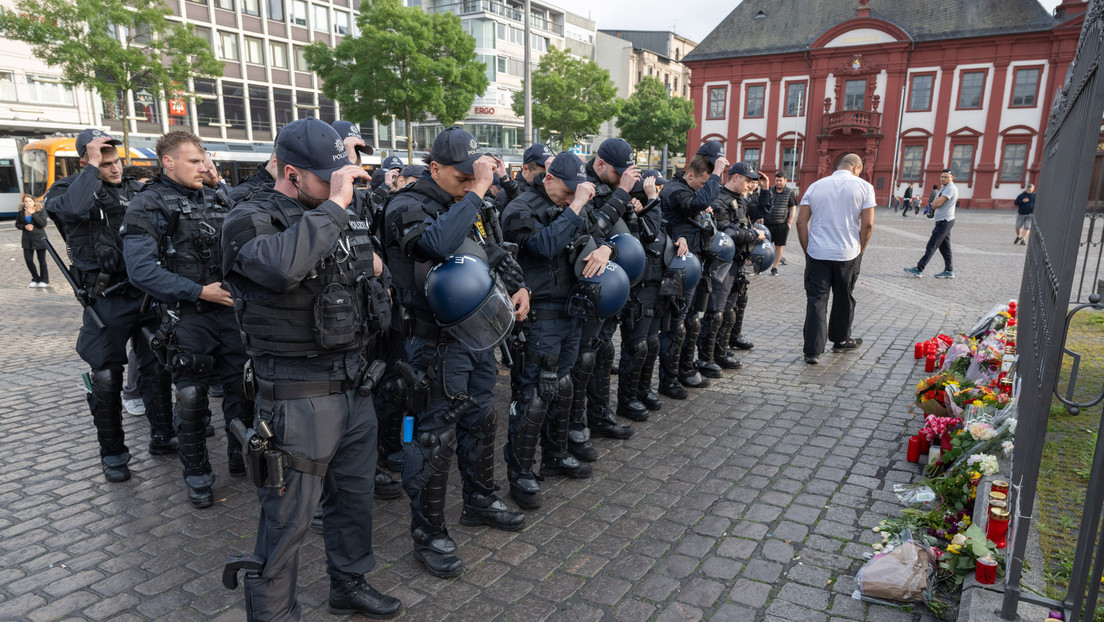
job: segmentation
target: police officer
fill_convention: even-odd
[[[389,320],[382,260],[373,250],[366,224],[348,212],[355,180],[368,178],[363,169],[350,164],[342,141],[331,126],[310,116],[283,127],[274,149],[279,163],[274,192],[255,195],[250,201],[236,206],[224,223],[222,239],[223,260],[246,350],[252,358],[257,416],[273,432],[275,447],[288,466],[267,473],[267,485],[259,489],[261,508],[253,570],[244,578],[248,620],[299,620],[300,610],[295,594],[299,547],[320,497],[325,514],[324,537],[330,586],[329,611],[391,618],[402,608],[398,599],[383,595],[366,583],[363,575],[373,568],[372,515],[377,423],[370,394],[370,367],[364,355],[376,334]]]
[[[629,219],[630,232],[644,245],[646,261],[644,274],[639,283],[633,287],[631,297],[622,315],[621,330],[621,352],[618,370],[618,415],[637,421],[647,420],[647,410],[660,410],[662,403],[651,388],[651,380],[659,351],[660,313],[658,313],[659,289],[664,271],[663,257],[668,238],[663,227],[659,199],[660,188],[667,182],[657,170],[644,171],[641,181],[637,183],[632,192],[634,217]]]
[[[515,531],[524,525],[524,514],[513,512],[494,494],[494,441],[497,421],[493,406],[496,363],[491,349],[475,350],[439,326],[425,292],[423,273],[431,266],[445,261],[451,256],[463,253],[485,259],[508,288],[519,321],[528,313],[529,297],[520,268],[506,250],[488,242],[479,231],[487,228],[481,221],[482,199],[492,181],[497,162],[484,154],[473,136],[456,126],[441,131],[426,158],[428,170],[417,182],[395,193],[385,209],[384,245],[399,300],[403,309],[408,359],[415,371],[425,376],[428,395],[417,391],[413,440],[404,448],[403,485],[411,500],[411,526],[415,558],[435,577],[454,577],[464,569],[444,522],[445,493],[452,454],[456,455],[463,487],[462,523]]]
[[[711,216],[711,205],[721,185],[721,176],[728,165],[722,144],[717,141],[708,141],[702,145],[683,171],[664,187],[660,195],[663,216],[669,237],[675,239],[681,255],[683,243],[700,258],[704,256],[710,245],[714,231]],[[687,393],[679,385],[694,388],[708,387],[708,381],[703,375],[719,376],[720,370],[707,367],[704,373],[695,365],[698,336],[701,328],[699,313],[704,306],[696,290],[703,286],[699,285],[666,305],[667,318],[664,322],[668,329],[661,332],[660,377],[660,392],[676,399],[684,399]]]
[[[534,509],[540,506],[540,485],[531,470],[538,438],[543,424],[551,430],[545,437],[543,461],[550,471],[566,461],[575,461],[568,448],[568,416],[573,388],[571,372],[578,354],[582,320],[568,314],[567,303],[575,281],[575,242],[590,229],[585,207],[594,195],[594,185],[586,180],[583,164],[575,154],[564,151],[552,161],[543,180],[535,178],[522,195],[510,203],[502,217],[505,240],[519,245],[518,261],[533,292],[531,319],[518,397],[511,405],[508,440],[504,450],[510,484],[510,494],[523,509]],[[606,267],[605,253],[594,251],[594,256],[584,270],[585,277],[597,274]],[[566,471],[576,477],[590,476],[589,465],[576,465]]]
[[[236,186],[229,190],[229,197],[232,205],[246,200],[251,194],[261,190],[270,191],[275,183],[276,164],[274,152],[267,161],[259,165],[253,175],[243,180]]]
[[[729,235],[735,246],[735,257],[727,276],[719,282],[715,279],[709,301],[710,323],[720,323],[716,335],[708,340],[704,339],[706,332],[704,318],[700,352],[700,358],[712,360],[721,367],[727,369],[738,369],[742,366],[730,344],[734,341],[746,345],[748,350],[753,345],[741,336],[744,313],[748,299],[748,279],[745,273],[744,264],[752,247],[757,240],[765,239],[764,233],[751,227],[748,200],[749,189],[755,188],[761,175],[745,163],[736,161],[729,169],[727,181],[720,189],[713,203],[713,214],[719,230]]]
[[[223,286],[218,232],[230,207],[203,184],[207,157],[199,138],[187,131],[173,131],[160,138],[155,147],[163,170],[132,200],[123,223],[124,256],[131,282],[157,300],[161,324],[157,331],[166,350],[162,354],[178,392],[174,422],[189,500],[197,509],[212,506],[214,479],[205,442],[205,418],[208,414],[208,390],[212,382],[224,386],[223,410],[227,432],[233,418],[251,421],[252,404],[245,401],[242,385],[242,371],[246,358],[233,314],[231,296]],[[229,465],[232,476],[246,474],[240,445],[235,439],[227,438]]]
[[[530,186],[536,181],[543,180],[546,173],[546,168],[550,161],[554,156],[550,149],[543,143],[534,143],[526,149],[523,155],[523,164],[519,174],[521,178],[520,182]]]
[[[56,182],[47,193],[45,207],[67,243],[74,279],[91,294],[91,305],[105,326],[99,327],[87,309],[76,345],[77,354],[90,366],[91,390],[88,401],[97,433],[102,468],[107,481],[120,482],[129,479],[130,453],[125,442],[121,416],[122,404],[123,367],[127,361],[126,342],[132,340],[140,366],[139,389],[150,426],[150,453],[157,456],[176,452],[176,443],[173,437],[170,380],[150,349],[141,329],[156,327],[156,317],[142,307],[141,292],[128,283],[119,232],[127,206],[143,184],[122,178],[122,165],[116,148],[121,142],[96,129],[86,129],[77,136],[76,145],[82,167],[81,172]]]

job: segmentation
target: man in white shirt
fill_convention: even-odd
[[[953,260],[950,238],[951,231],[955,222],[955,210],[958,199],[958,189],[953,183],[953,174],[950,169],[944,169],[941,174],[940,180],[943,185],[937,198],[931,203],[931,207],[934,211],[935,224],[926,247],[925,253],[915,267],[903,269],[911,275],[921,279],[924,269],[938,248],[945,264],[945,270],[934,275],[935,278],[954,279]]]
[[[801,201],[796,221],[799,240],[806,255],[805,286],[807,297],[803,352],[806,364],[817,364],[828,339],[833,340],[833,352],[844,352],[858,348],[863,340],[850,337],[851,326],[854,315],[855,301],[852,291],[860,271],[861,257],[872,235],[875,203],[873,186],[859,177],[863,167],[862,160],[856,154],[845,154],[834,174],[815,182],[809,187]],[[826,321],[829,293],[833,297],[830,323]]]

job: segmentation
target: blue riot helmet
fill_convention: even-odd
[[[703,270],[700,259],[692,252],[680,257],[675,255],[671,260],[667,267],[667,273],[672,276],[677,275],[681,277],[683,295],[695,288],[701,279]]]
[[[764,233],[766,241],[772,241],[771,234],[769,230],[765,225],[761,224],[756,224],[752,227]]]
[[[646,265],[646,256],[644,248],[640,241],[629,233],[617,233],[610,237],[609,241],[616,249],[616,263],[624,269],[632,285],[638,284],[643,277]]]
[[[628,300],[631,287],[629,278],[625,270],[615,262],[609,262],[601,274],[590,277],[580,277],[573,288],[567,304],[568,315],[579,318],[605,320],[619,313]]]
[[[723,263],[732,262],[735,256],[736,249],[733,239],[726,233],[722,231],[714,235],[707,253],[709,259]]]
[[[430,308],[440,326],[451,336],[473,351],[482,351],[495,346],[511,331],[514,321],[514,306],[503,286],[493,278],[489,265],[484,260],[470,255],[463,254],[451,256],[428,271],[425,283],[425,294]]]
[[[768,233],[767,238],[756,243],[748,257],[748,260],[757,275],[769,269],[773,264],[775,256],[775,248]]]

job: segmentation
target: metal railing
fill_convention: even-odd
[[[1068,621],[1093,618],[1104,564],[1104,538],[1100,537],[1101,512],[1104,507],[1104,444],[1097,443],[1067,595],[1061,602],[1024,592],[1021,585],[1025,552],[1034,516],[1039,475],[1052,398],[1067,403],[1071,412],[1098,404],[1104,396],[1078,404],[1071,399],[1078,377],[1072,373],[1066,397],[1057,392],[1064,353],[1079,361],[1079,354],[1066,349],[1067,325],[1073,314],[1086,308],[1104,308],[1096,304],[1080,306],[1068,312],[1085,229],[1092,235],[1099,227],[1094,215],[1086,227],[1086,204],[1104,107],[1104,77],[1098,72],[1104,46],[1104,0],[1092,0],[1086,13],[1076,55],[1050,113],[1041,165],[1039,203],[1048,207],[1035,216],[1019,296],[1018,367],[1021,383],[1018,424],[1012,477],[1014,512],[1001,619],[1014,620],[1021,600],[1064,611]],[[1081,270],[1082,285],[1089,265],[1087,246]],[[1098,303],[1095,292],[1089,300]]]
[[[831,112],[824,117],[824,131],[829,133],[835,131],[856,131],[867,132],[880,130],[882,113],[870,111],[850,110]]]

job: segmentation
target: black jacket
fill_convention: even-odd
[[[46,248],[45,243],[46,235],[44,229],[46,228],[48,220],[43,209],[31,214],[30,224],[34,227],[30,232],[24,228],[28,224],[24,210],[21,206],[15,221],[15,227],[22,231],[22,248],[26,250],[43,250]]]

